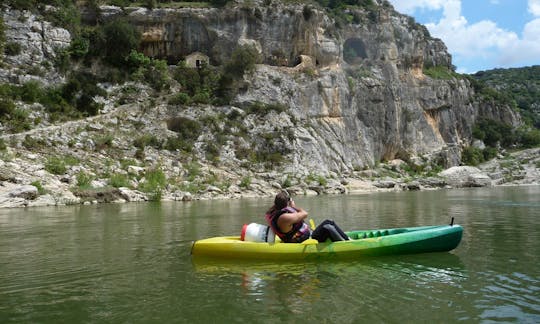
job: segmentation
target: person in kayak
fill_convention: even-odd
[[[266,212],[265,217],[268,224],[283,242],[288,243],[299,243],[311,238],[315,239],[320,242],[324,242],[329,238],[333,241],[338,241],[349,240],[348,236],[337,226],[333,220],[325,220],[312,232],[309,227],[304,221],[308,217],[308,212],[297,206],[286,191],[282,191],[275,196],[274,205]]]

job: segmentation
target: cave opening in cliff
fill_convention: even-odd
[[[364,43],[361,39],[355,38],[350,38],[345,41],[343,51],[343,55],[344,59],[347,63],[352,64],[358,63],[362,60],[367,58],[366,47]]]

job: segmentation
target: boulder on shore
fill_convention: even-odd
[[[484,187],[492,185],[492,179],[486,174],[479,169],[475,167],[467,166],[455,166],[443,171],[439,173],[439,176],[444,178],[449,185],[456,188],[469,187]]]

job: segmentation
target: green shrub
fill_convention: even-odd
[[[3,151],[7,149],[7,147],[3,138],[0,138],[0,151]]]
[[[211,161],[216,162],[218,162],[219,159],[220,149],[216,143],[210,142],[208,143],[206,143],[206,158]]]
[[[157,201],[161,200],[162,192],[166,185],[167,181],[165,174],[159,169],[155,169],[153,170],[148,170],[145,174],[145,180],[139,188],[142,192],[151,193],[150,200]]]
[[[289,175],[285,178],[285,179],[281,185],[284,189],[285,188],[291,187],[292,183],[292,182]]]
[[[142,149],[147,146],[151,146],[155,148],[160,148],[162,143],[161,142],[155,135],[145,134],[141,136],[140,136],[133,141],[133,145],[138,148]]]
[[[484,161],[488,161],[496,157],[498,152],[496,148],[490,147],[486,147],[482,152]]]
[[[84,57],[88,54],[90,45],[90,42],[88,38],[81,37],[77,37],[71,41],[68,51],[68,52],[71,57],[72,58],[76,59],[80,59]]]
[[[529,130],[521,131],[519,136],[520,138],[520,142],[523,146],[528,148],[532,147],[536,147],[540,145],[540,130],[538,129],[527,129]]]
[[[192,141],[186,140],[179,135],[175,136],[177,137],[171,137],[167,138],[166,143],[165,141],[164,147],[166,150],[173,151],[179,150],[180,151],[188,152],[188,153],[192,151],[193,143]]]
[[[26,135],[24,139],[21,144],[27,149],[30,150],[36,150],[40,148],[42,148],[47,145],[43,139],[36,139],[29,135]]]
[[[179,138],[183,139],[189,142],[193,142],[198,138],[201,133],[202,129],[201,124],[197,121],[189,118],[183,117],[177,117],[170,119],[167,123],[168,129],[177,133]]]
[[[423,69],[423,73],[428,76],[432,78],[437,79],[447,80],[458,77],[458,74],[457,74],[449,68],[445,66],[433,66],[431,67],[426,67]]]
[[[137,166],[138,164],[136,160],[130,159],[121,159],[120,161],[120,165],[122,170],[128,170],[126,169],[130,166]]]
[[[6,42],[5,32],[6,28],[3,19],[3,15],[0,15],[0,63],[4,52],[5,40]]]
[[[79,113],[63,98],[61,88],[47,88],[44,95],[40,100],[40,102],[46,109],[50,113],[50,117],[53,121],[56,120],[68,120],[68,119],[80,117],[80,113]]]
[[[40,83],[36,81],[30,81],[23,84],[20,89],[20,96],[23,101],[27,103],[31,103],[38,102],[43,96],[45,92],[42,87]]]
[[[142,53],[132,49],[126,59],[126,63],[132,73],[131,76],[133,79],[141,82],[145,82],[158,91],[168,88],[170,84],[170,80],[166,61],[149,58]]]
[[[5,43],[4,50],[5,55],[10,56],[14,56],[18,55],[22,52],[22,48],[20,44],[15,42],[10,42],[6,44]]]
[[[117,173],[111,175],[109,181],[109,185],[116,188],[125,187],[130,187],[129,177],[128,176],[124,174]]]
[[[92,176],[84,172],[79,172],[76,177],[78,189],[90,189],[92,188],[91,183],[94,179]]]
[[[517,138],[515,133],[511,126],[494,120],[488,119],[479,119],[476,123],[473,129],[473,137],[482,140],[487,146],[494,147],[496,146],[498,142],[504,147],[508,147],[516,142]]]
[[[283,104],[279,103],[272,103],[268,104],[257,101],[253,102],[252,102],[247,106],[246,111],[249,113],[251,113],[263,116],[267,114],[272,111],[274,111],[278,113],[283,112],[288,110],[288,107]]]
[[[105,44],[105,52],[107,61],[116,66],[123,67],[126,61],[126,57],[134,50],[138,47],[140,40],[140,35],[133,25],[130,24],[126,19],[118,18],[107,23],[103,28],[103,32]]]
[[[180,92],[171,97],[168,101],[169,104],[174,105],[183,105],[190,104],[191,100],[189,95],[185,93],[181,92]]]
[[[238,185],[242,188],[248,188],[250,185],[252,180],[251,176],[244,176],[241,180],[240,184]]]
[[[41,182],[36,180],[32,182],[29,184],[37,188],[39,195],[43,195],[49,192],[42,186]]]
[[[45,166],[45,170],[52,174],[61,175],[65,174],[67,170],[67,168],[66,164],[64,160],[57,157],[51,157],[46,161]]]
[[[194,181],[196,177],[198,177],[201,173],[201,167],[199,163],[195,162],[192,162],[186,165],[187,177],[189,181]]]
[[[104,134],[106,135],[102,135],[95,139],[95,148],[97,151],[112,147],[112,143],[114,139],[114,136],[111,134]]]
[[[484,156],[481,149],[480,149],[473,147],[467,147],[463,149],[463,150],[461,159],[463,164],[468,165],[475,166],[483,162],[484,160]]]
[[[78,9],[75,5],[74,1],[66,0],[55,0],[48,3],[56,7],[54,10],[49,10],[45,11],[45,18],[56,26],[64,28],[70,31],[72,35],[77,35],[80,29],[81,21],[80,13]]]
[[[256,64],[260,62],[261,58],[256,48],[252,46],[247,45],[243,45],[236,48],[232,53],[230,61],[225,64],[224,69],[224,74],[229,75],[236,79],[241,79],[246,72],[250,72],[254,70]]]
[[[16,106],[12,99],[8,98],[0,98],[0,120],[7,120],[15,109],[16,109]]]
[[[16,108],[11,112],[8,125],[5,125],[13,132],[20,132],[25,131],[31,129],[31,125],[28,119],[29,112],[25,110],[18,108]]]
[[[208,92],[204,91],[199,91],[201,92],[197,92],[192,98],[192,100],[194,103],[203,104],[207,104],[211,103],[211,100],[210,95]]]

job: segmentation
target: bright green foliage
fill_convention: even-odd
[[[53,174],[60,175],[66,174],[67,168],[66,164],[64,160],[57,157],[51,157],[46,161],[45,166],[45,170]]]
[[[242,178],[240,184],[238,185],[242,188],[248,188],[250,185],[252,180],[250,176],[246,176]]]
[[[434,66],[430,67],[424,68],[423,73],[428,76],[435,79],[449,80],[453,78],[459,77],[459,75],[446,66]]]
[[[76,177],[78,189],[91,189],[92,187],[91,183],[94,179],[92,176],[82,171],[78,173]]]
[[[138,187],[142,192],[151,193],[150,200],[157,201],[161,200],[161,196],[163,190],[167,184],[167,180],[165,175],[162,170],[158,169],[148,170],[144,175],[145,181]]]
[[[43,186],[40,181],[36,181],[38,180],[31,182],[30,184],[38,189],[38,193],[41,195],[43,195],[47,193],[48,192]]]
[[[169,87],[170,79],[166,61],[160,60],[152,59],[135,50],[132,50],[126,58],[127,65],[132,72],[132,79],[142,82],[146,82],[152,86],[155,90],[160,91]]]
[[[113,174],[110,176],[109,185],[116,188],[125,187],[130,187],[129,178],[128,176],[124,174],[116,173],[117,174]]]

